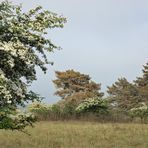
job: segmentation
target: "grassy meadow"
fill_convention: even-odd
[[[38,122],[35,126],[34,128],[29,127],[27,129],[30,135],[30,136],[20,132],[16,131],[8,131],[0,130],[0,148],[148,148],[148,124],[132,124],[127,123],[123,124],[119,123],[104,123],[77,121],[53,121],[47,122],[43,121],[45,122]]]

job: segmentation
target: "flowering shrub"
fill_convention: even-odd
[[[23,112],[20,110],[14,110],[12,113],[12,109],[10,110],[6,109],[4,110],[0,110],[0,129],[4,129],[19,130],[23,130],[26,126],[31,125],[32,127],[32,123],[36,121],[35,116],[31,113],[27,112]],[[10,112],[11,110],[11,114]]]
[[[80,113],[90,112],[99,113],[106,113],[108,112],[108,108],[107,101],[103,99],[96,97],[92,98],[87,99],[81,103],[80,103],[76,109],[77,112]]]
[[[46,30],[53,28],[62,28],[66,20],[65,18],[49,11],[43,10],[41,6],[39,6],[34,9],[32,9],[27,12],[23,12],[21,6],[14,5],[10,2],[6,0],[0,2],[0,128],[9,129],[19,129],[23,128],[27,125],[32,123],[34,120],[31,114],[21,113],[17,113],[16,109],[19,107],[24,107],[26,103],[31,102],[35,100],[42,100],[39,96],[33,92],[28,90],[28,86],[35,80],[37,79],[36,75],[36,71],[35,67],[38,66],[45,73],[47,69],[46,64],[52,64],[52,62],[48,61],[46,54],[51,52],[58,48],[44,35],[49,32]]]
[[[53,110],[52,109],[52,105],[47,105],[43,103],[39,102],[35,101],[37,102],[34,102],[28,106],[29,111],[32,112],[45,112]]]
[[[144,103],[142,103],[142,106],[136,108],[132,108],[129,112],[129,114],[132,118],[139,117],[142,119],[146,119],[148,116],[148,106]]]
[[[38,120],[56,120],[70,118],[73,114],[74,116],[75,110],[75,109],[72,104],[63,104],[65,105],[61,104],[63,105],[56,103],[58,104],[48,105],[47,105],[43,103],[39,102],[35,102],[33,103],[28,106],[28,110],[36,116]]]
[[[37,102],[34,102],[28,106],[28,110],[32,113],[38,118],[36,119],[42,120],[47,119],[50,115],[52,111],[52,105],[47,105],[43,103],[39,102],[35,101]]]

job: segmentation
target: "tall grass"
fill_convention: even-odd
[[[66,122],[62,121],[63,122],[59,121],[52,122],[54,121],[47,122],[43,121],[45,122],[40,122],[36,124],[35,128],[29,128],[27,129],[31,136],[29,136],[23,133],[15,131],[8,131],[0,130],[0,148],[148,148],[148,125],[144,124],[129,124],[109,123],[103,124],[95,122],[86,122],[70,121]]]

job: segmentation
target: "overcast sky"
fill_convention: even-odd
[[[60,46],[64,49],[60,51],[55,51],[55,53],[49,55],[49,60],[54,61],[54,65],[48,67],[48,71],[45,76],[39,69],[38,72],[38,80],[34,82],[31,88],[38,93],[39,93],[46,98],[45,102],[53,103],[59,99],[55,96],[53,96],[55,89],[51,81],[55,78],[54,73],[55,70],[63,71],[69,69],[73,69],[82,73],[89,74],[95,82],[102,83],[102,90],[105,91],[107,86],[108,86],[115,82],[118,78],[122,77],[126,77],[130,81],[134,80],[136,76],[140,76],[142,67],[148,60],[148,0],[24,0],[11,0],[16,4],[22,3],[25,11],[35,6],[40,5],[45,9],[55,12],[66,17],[68,22],[63,29],[56,29],[49,32],[49,37],[56,45]]]

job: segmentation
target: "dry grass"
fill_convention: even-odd
[[[31,135],[32,136],[26,136],[28,135],[18,132],[6,131],[0,130],[0,148],[148,148],[148,125],[142,124],[119,124],[115,123],[109,124],[110,123],[102,124],[94,122],[82,122],[70,121],[68,122],[41,122],[36,124],[35,128],[28,128],[28,130]]]

